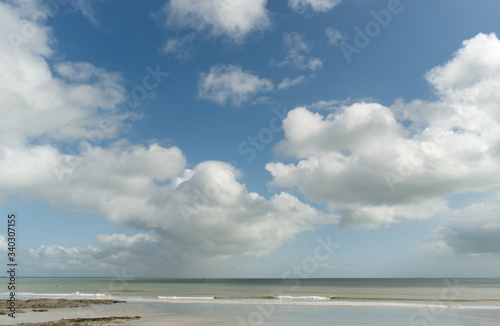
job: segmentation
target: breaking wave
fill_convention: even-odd
[[[78,291],[72,293],[17,293],[17,299],[58,298],[71,300],[72,299],[108,299],[133,303],[182,304],[222,304],[245,305],[280,305],[315,306],[362,307],[385,308],[398,308],[415,309],[424,308],[447,309],[472,310],[500,310],[499,300],[485,299],[477,300],[450,300],[446,301],[434,300],[430,300],[419,298],[384,298],[325,296],[293,296],[289,295],[271,296],[155,296],[119,296],[107,293],[82,293]],[[0,298],[4,299],[8,297],[9,293],[0,293]]]

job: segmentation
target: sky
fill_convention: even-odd
[[[16,214],[18,276],[235,277],[495,277],[500,267],[500,43],[498,36],[500,4],[497,0],[163,0],[141,1],[107,0],[0,1],[0,213]],[[0,261],[7,258],[7,240],[0,231]]]

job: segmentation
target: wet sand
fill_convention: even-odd
[[[60,308],[72,308],[87,307],[92,305],[101,304],[106,304],[125,303],[125,301],[106,300],[88,299],[77,300],[59,299],[33,299],[29,300],[16,300],[16,309],[37,309]],[[0,307],[7,307],[7,300],[0,300]],[[0,311],[4,311],[4,309]]]
[[[97,316],[72,318],[77,311],[76,316],[81,315],[84,310],[81,309],[97,305],[111,305],[119,303],[125,303],[125,301],[105,300],[95,300],[91,299],[83,300],[51,299],[33,299],[31,300],[16,300],[16,318],[11,318],[6,315],[11,312],[6,309],[1,309],[2,320],[8,318],[12,324],[25,325],[55,326],[72,325],[78,324],[83,326],[88,325],[99,325],[120,324],[128,321],[140,319],[142,317],[137,315],[131,316]],[[7,307],[7,300],[0,300],[0,307]],[[96,309],[91,311],[97,310],[102,312],[106,309]],[[27,321],[19,323],[21,318]],[[61,312],[65,317],[61,318]],[[37,322],[41,320],[46,320],[42,322]]]

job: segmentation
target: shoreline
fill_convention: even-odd
[[[63,326],[75,325],[102,326],[120,325],[137,326],[162,326],[166,324],[184,326],[195,326],[204,324],[217,325],[254,325],[257,321],[261,321],[266,325],[325,325],[325,321],[335,319],[344,325],[356,326],[369,324],[375,326],[396,326],[408,323],[410,316],[417,321],[423,321],[426,315],[420,312],[436,312],[431,317],[440,317],[444,323],[454,325],[466,325],[477,324],[477,321],[492,321],[483,325],[497,325],[500,309],[486,310],[484,306],[477,310],[472,306],[466,310],[460,309],[448,309],[445,304],[436,306],[430,305],[397,307],[393,306],[327,306],[315,305],[313,309],[307,305],[274,305],[271,300],[263,300],[248,304],[204,304],[167,302],[163,303],[141,302],[118,302],[114,305],[113,300],[92,299],[88,300],[46,299],[33,299],[23,301],[27,313],[19,313],[14,320],[6,316],[0,316],[0,325]],[[58,308],[37,308],[42,301],[47,306],[54,306]],[[37,312],[30,309],[47,309],[47,312]],[[70,305],[85,305],[85,307],[67,307]],[[467,324],[459,323],[467,319]]]
[[[43,314],[44,317],[54,309],[72,310],[69,308],[87,308],[96,305],[112,305],[122,303],[126,303],[126,301],[111,300],[103,299],[77,299],[73,300],[63,299],[43,299],[16,300],[16,315],[20,314],[25,317],[29,314]],[[132,320],[137,320],[143,317],[136,315],[134,316],[103,316],[99,317],[61,318],[53,318],[55,320],[39,322],[22,322],[16,325],[51,326],[61,326],[78,324],[83,326],[88,325],[105,325],[126,322]],[[9,314],[11,310],[5,309],[0,309],[0,315],[5,316]],[[7,307],[8,300],[0,300],[0,306]],[[15,322],[17,320],[11,319]]]

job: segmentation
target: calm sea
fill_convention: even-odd
[[[199,314],[233,315],[233,325],[424,325],[500,325],[500,279],[429,279],[425,278],[405,279],[152,279],[117,277],[113,278],[18,278],[17,299],[50,298],[61,298],[76,299],[95,298],[123,300],[129,303],[144,304],[161,312],[172,311]],[[6,280],[2,279],[4,292],[0,290],[0,297],[7,298]]]

